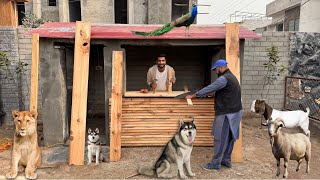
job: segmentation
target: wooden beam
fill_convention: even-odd
[[[38,73],[39,55],[39,35],[40,34],[36,33],[32,35],[32,52],[31,77],[31,81],[30,100],[30,111],[32,111],[37,112],[37,108],[38,92]]]
[[[74,57],[74,69],[73,80],[72,101],[71,120],[70,137],[69,160],[69,165],[84,165],[84,153],[85,143],[86,125],[87,103],[88,86],[89,66],[90,40],[91,34],[91,27],[90,23],[80,22],[82,21],[77,21],[76,24],[75,40]]]
[[[121,51],[113,51],[112,60],[112,84],[111,105],[111,113],[110,134],[110,161],[119,161],[121,157],[121,134],[122,112],[122,99],[123,77],[123,52]]]
[[[9,0],[0,0],[0,26],[4,26],[17,27],[18,25],[18,17],[17,4],[15,1]]]
[[[226,58],[228,62],[228,66],[231,72],[235,75],[239,82],[240,83],[241,82],[240,77],[240,69],[239,48],[239,27],[238,23],[226,23]],[[235,143],[232,155],[232,161],[235,162],[241,162],[243,161],[242,140],[242,123],[240,123],[240,129],[239,138]]]

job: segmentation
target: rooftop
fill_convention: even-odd
[[[177,27],[165,34],[160,36],[151,36],[145,37],[132,34],[132,31],[152,31],[162,26],[160,25],[140,25],[118,24],[91,24],[91,39],[225,39],[225,25],[190,25],[190,36],[185,36],[185,27]],[[27,32],[26,34],[39,33],[39,36],[45,38],[74,38],[75,31],[75,27],[76,23],[72,22],[64,23],[66,22],[49,22],[37,28]],[[243,27],[239,26],[239,39],[250,38],[259,38],[261,37],[254,32]]]

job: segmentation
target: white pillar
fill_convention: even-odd
[[[320,0],[302,0],[300,10],[300,11],[299,32],[320,32],[320,13],[319,9],[320,5]]]

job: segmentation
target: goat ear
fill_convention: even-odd
[[[278,126],[284,128],[286,126],[282,123]]]
[[[91,133],[91,128],[89,128],[88,131],[88,133]]]
[[[259,114],[263,114],[265,111],[265,101],[261,101],[261,102],[258,109],[259,109],[258,112]]]

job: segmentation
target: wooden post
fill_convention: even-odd
[[[69,165],[84,165],[84,151],[85,143],[86,125],[87,103],[88,86],[89,64],[90,43],[91,31],[91,27],[90,23],[80,22],[82,21],[77,21],[76,24],[75,40],[74,57],[74,67],[73,82],[72,101],[71,120],[70,137],[69,160]]]
[[[239,48],[239,27],[238,23],[226,23],[226,59],[228,62],[228,66],[231,72],[235,75],[239,82],[240,83],[241,83],[240,78],[240,69]],[[240,123],[240,129],[239,138],[235,143],[232,155],[232,161],[235,162],[241,162],[243,161],[242,142],[242,123]]]
[[[39,55],[39,35],[40,34],[36,33],[32,35],[32,60],[31,77],[31,81],[30,100],[30,111],[38,112],[37,111],[37,107],[38,89],[38,73]]]
[[[17,27],[18,25],[18,19],[17,4],[15,1],[9,0],[0,0],[0,26],[4,26]]]
[[[170,68],[168,71],[168,94],[172,94],[172,85],[173,83],[169,81],[173,78],[173,68]]]
[[[112,84],[111,105],[111,113],[110,134],[110,161],[119,161],[121,157],[121,133],[122,111],[122,99],[123,77],[123,52],[121,51],[113,51],[112,60]]]

